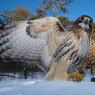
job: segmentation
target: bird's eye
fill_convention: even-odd
[[[85,19],[83,18],[85,17],[81,17],[81,20]]]

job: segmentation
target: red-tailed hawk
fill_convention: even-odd
[[[58,32],[55,31],[55,26],[58,26],[57,23],[60,21],[57,18],[53,17],[43,17],[45,18],[35,19],[37,20],[32,20],[30,24],[28,26],[27,21],[24,21],[18,22],[17,26],[11,30],[13,32],[8,32],[8,34],[5,30],[4,33],[0,33],[0,57],[2,60],[0,60],[0,64],[4,59],[4,63],[8,64],[7,63],[7,62],[10,63],[9,61],[13,60],[13,61],[21,63],[22,61],[22,64],[26,63],[32,65],[30,64],[34,64],[40,66],[47,74],[46,70],[46,66],[47,68],[49,64],[51,59],[52,55],[56,49],[57,45],[57,41],[59,42],[58,40],[54,40],[57,38],[55,38]],[[58,29],[60,29],[59,27]],[[13,63],[12,61],[11,63]]]
[[[92,27],[93,21],[91,17],[86,15],[82,15],[84,16],[79,17],[75,22],[72,27],[69,31],[64,33],[63,35],[63,39],[60,44],[56,50],[56,52],[55,52],[51,61],[50,69],[45,78],[47,80],[60,80],[67,79],[68,75],[68,73],[72,72],[78,69],[78,68],[82,63],[84,56],[87,55],[89,47],[90,39],[92,31]]]

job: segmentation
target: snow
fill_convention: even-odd
[[[15,80],[13,81],[1,81],[0,84],[0,95],[95,95],[95,83],[91,82],[82,82],[76,83],[78,82],[61,81],[46,81],[42,80],[38,81],[34,80]]]

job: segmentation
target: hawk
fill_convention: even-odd
[[[50,63],[50,67],[49,71],[46,76],[45,79],[48,80],[64,80],[68,78],[68,75],[69,73],[74,71],[77,70],[82,63],[83,59],[88,52],[90,41],[91,36],[92,32],[93,19],[89,16],[85,15],[80,16],[78,19],[77,19],[69,30],[68,32],[64,32],[63,37],[63,38],[60,44],[56,50],[54,54]]]
[[[40,66],[40,67],[43,71],[47,73],[47,69],[51,59],[52,55],[56,49],[57,46],[56,45],[57,39],[55,42],[55,38],[58,32],[58,29],[57,32],[55,30],[55,26],[58,26],[57,23],[60,21],[57,18],[53,17],[46,17],[38,19],[34,20],[31,20],[30,24],[27,24],[27,21],[23,21],[19,22],[18,23],[16,27],[7,31],[0,33],[0,59],[1,57],[0,64],[1,62],[3,59],[5,64],[6,63],[12,60],[18,62],[27,64]],[[57,28],[59,29],[61,28]]]

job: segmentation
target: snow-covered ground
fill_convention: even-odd
[[[29,79],[12,79],[6,78],[6,80],[4,80],[0,81],[0,95],[95,95],[95,82],[90,82],[91,78],[91,77],[90,73],[87,73],[84,78],[84,80],[80,82],[64,81],[48,81],[42,80],[40,77],[39,79],[40,75],[39,73],[38,76],[35,77],[35,79],[27,78]]]
[[[95,83],[91,82],[82,82],[76,83],[76,82],[60,81],[43,81],[39,80],[41,81],[25,80],[15,80],[13,81],[4,81],[0,82],[0,95],[95,95]]]

